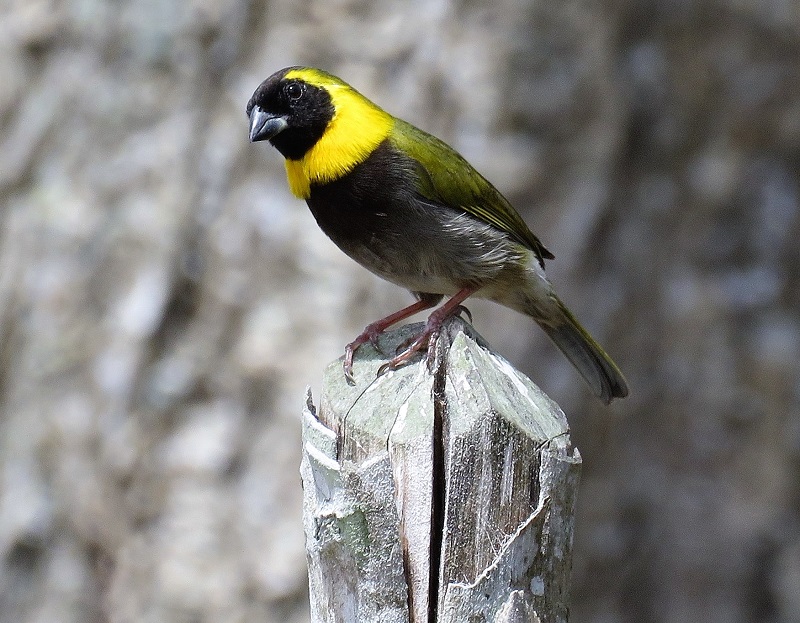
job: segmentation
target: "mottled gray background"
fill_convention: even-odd
[[[556,257],[548,271],[566,301],[615,357],[629,378],[633,395],[609,409],[602,408],[532,322],[491,304],[471,304],[477,327],[494,346],[563,405],[584,458],[574,565],[574,622],[800,622],[800,11],[797,0],[545,1],[257,0],[5,0],[0,15],[0,623],[307,621],[307,593],[300,517],[299,416],[306,383],[318,392],[322,369],[366,323],[411,301],[408,294],[373,277],[347,259],[318,231],[305,205],[289,196],[279,155],[267,146],[247,143],[246,100],[263,77],[288,64],[311,63],[338,73],[383,106],[449,141],[505,192]]]

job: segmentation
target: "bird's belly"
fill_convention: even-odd
[[[377,249],[366,246],[353,245],[347,248],[343,246],[342,250],[354,260],[379,277],[413,292],[425,292],[434,294],[451,295],[455,293],[471,280],[469,271],[453,271],[452,266],[448,269],[429,257],[427,261],[417,249],[411,253],[381,247]]]
[[[521,266],[527,264],[531,251],[496,228],[460,210],[424,200],[414,193],[400,190],[398,184],[393,184],[391,171],[385,174],[383,189],[367,185],[374,178],[364,179],[355,172],[341,181],[314,188],[307,202],[319,226],[339,248],[361,265],[382,278],[415,292],[450,295],[465,287],[479,288],[502,281]]]
[[[418,232],[400,236],[384,236],[376,234],[366,238],[332,238],[343,251],[354,260],[381,278],[414,292],[421,292],[451,296],[466,286],[478,289],[476,296],[495,299],[499,293],[518,286],[532,254],[520,245],[503,239],[499,241],[461,235],[456,236],[440,231],[437,235],[429,236]]]
[[[462,281],[470,275],[470,270],[456,271],[429,249],[427,244],[420,244],[420,241],[402,240],[395,236],[387,236],[374,231],[368,237],[346,237],[329,235],[341,250],[362,266],[379,277],[412,291],[445,294],[450,294],[458,290]]]

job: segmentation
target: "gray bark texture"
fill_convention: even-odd
[[[303,456],[304,520],[308,552],[312,623],[435,623],[540,621],[544,623],[567,622],[575,505],[580,469],[580,454],[571,446],[566,418],[558,406],[504,360],[479,345],[480,338],[461,319],[450,320],[438,342],[432,371],[424,360],[377,377],[375,372],[386,360],[370,347],[362,347],[354,369],[358,383],[352,387],[345,382],[340,360],[327,367],[319,410],[309,400],[303,417]],[[416,324],[383,336],[379,343],[380,351],[390,353],[422,327]]]
[[[571,620],[576,623],[797,623],[800,619],[800,77],[800,3],[796,0],[67,0],[0,1],[0,623],[308,623],[309,601],[302,510],[299,398],[308,384],[318,396],[324,367],[369,323],[410,303],[412,296],[355,265],[320,232],[306,205],[289,194],[282,158],[268,145],[248,143],[245,104],[260,80],[288,64],[311,64],[340,75],[379,105],[450,143],[505,195],[556,258],[545,267],[560,296],[618,363],[630,382],[631,396],[606,408],[596,402],[569,365],[531,320],[484,301],[468,301],[475,327],[498,352],[551,396],[569,416],[571,436],[583,459],[573,553]]]

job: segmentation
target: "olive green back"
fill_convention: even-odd
[[[420,194],[427,199],[461,209],[475,217],[502,230],[533,251],[542,264],[544,258],[550,259],[554,257],[530,230],[519,214],[499,192],[459,154],[444,142],[406,122],[397,119],[389,138],[395,147],[420,164]]]

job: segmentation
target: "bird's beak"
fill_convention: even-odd
[[[272,138],[288,127],[288,122],[284,117],[271,114],[266,112],[258,106],[254,106],[251,111],[250,116],[250,127],[249,138],[251,142],[268,140]]]

